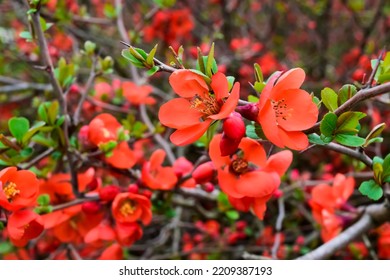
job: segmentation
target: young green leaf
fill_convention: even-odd
[[[23,117],[14,117],[8,120],[8,126],[11,133],[16,139],[19,142],[21,142],[25,134],[29,129],[30,127],[29,120]]]
[[[323,118],[320,124],[320,130],[323,135],[328,137],[333,136],[333,134],[336,128],[337,124],[337,115],[333,113],[329,112]]]
[[[338,93],[338,105],[340,106],[343,104],[348,100],[354,96],[357,92],[356,86],[348,84],[343,86],[342,87]]]
[[[321,96],[323,104],[325,105],[328,110],[332,112],[336,110],[338,108],[338,104],[337,99],[338,101],[338,96],[331,88],[325,87],[321,92]]]
[[[347,134],[338,134],[335,136],[335,140],[339,143],[346,146],[356,147],[360,147],[361,146],[365,143],[365,139],[358,136]]]
[[[378,200],[383,196],[383,192],[382,187],[377,184],[374,180],[368,180],[370,181],[366,181],[362,182],[359,188],[359,190],[362,194],[367,196],[368,197],[373,200]]]

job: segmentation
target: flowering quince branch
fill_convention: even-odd
[[[341,249],[357,238],[371,229],[377,227],[390,219],[390,209],[386,203],[382,204],[375,204],[367,206],[362,212],[362,214],[358,221],[351,226],[343,232],[333,239],[322,245],[316,249],[297,259],[302,260],[321,260],[326,259],[333,255],[336,251]]]

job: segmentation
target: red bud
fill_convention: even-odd
[[[201,164],[193,171],[192,176],[196,183],[199,184],[203,184],[209,182],[213,179],[215,171],[215,167],[213,163],[214,162],[209,161],[208,162]]]
[[[259,113],[259,109],[256,104],[252,103],[242,106],[238,106],[236,109],[236,111],[242,115],[245,118],[252,121],[257,121],[258,113]]]
[[[229,117],[224,120],[223,125],[223,130],[226,136],[232,139],[237,140],[241,140],[245,135],[246,127],[245,129],[245,124],[240,114],[234,112],[229,115]]]
[[[85,214],[90,215],[96,214],[101,208],[101,204],[95,201],[86,201],[88,202],[84,202],[81,207],[82,210]]]
[[[208,182],[204,184],[203,187],[204,191],[208,192],[209,193],[213,192],[214,190],[214,185],[212,183]]]
[[[232,154],[236,152],[240,143],[241,139],[232,139],[226,136],[225,133],[223,133],[220,145],[221,156],[227,156]]]
[[[137,194],[139,190],[139,186],[136,184],[130,184],[128,187],[128,192],[132,193]]]
[[[119,187],[114,185],[110,185],[103,188],[99,189],[99,195],[102,201],[112,201],[116,196],[116,195],[120,193],[120,189]]]

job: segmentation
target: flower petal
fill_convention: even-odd
[[[192,143],[199,139],[207,130],[212,121],[213,120],[209,119],[203,122],[177,130],[172,134],[171,133],[170,139],[175,145],[182,146]]]
[[[279,136],[284,146],[294,150],[302,150],[306,148],[309,144],[307,136],[303,132],[299,131],[292,131],[288,132],[283,130],[284,129],[279,129],[278,132],[279,132]]]
[[[283,90],[292,89],[296,89],[300,88],[303,83],[305,79],[305,73],[303,69],[299,68],[293,68],[286,72],[281,76],[280,77],[276,83],[275,87],[272,90],[271,97],[272,99],[273,94]]]
[[[228,83],[226,76],[221,72],[218,72],[212,76],[211,81],[211,88],[213,89],[215,96],[218,102],[224,98],[229,96],[228,91],[229,86]]]
[[[303,90],[299,89],[288,89],[290,90],[281,91],[275,94],[273,97],[275,100],[279,100],[284,99],[285,101],[284,103],[287,107],[287,116],[285,119],[281,118],[278,118],[278,123],[284,130],[289,131],[301,131],[307,129],[311,127],[316,123],[318,116],[318,108],[312,100],[312,98],[309,93]]]
[[[221,156],[220,145],[221,140],[222,138],[222,134],[218,134],[213,137],[213,138],[210,143],[209,148],[209,154],[211,159],[214,164],[216,169],[220,169],[222,166],[230,164],[230,160],[229,156]]]
[[[218,180],[220,187],[224,193],[225,193],[229,196],[235,198],[240,198],[244,197],[244,195],[237,191],[236,185],[237,187],[239,180],[234,174],[233,174],[228,171],[229,170],[225,171],[220,169],[218,171]],[[228,167],[225,168],[228,169]]]
[[[237,187],[236,188],[239,193],[245,196],[252,197],[263,197],[272,194],[276,190],[280,183],[280,179],[278,175],[274,172],[270,173],[261,171],[252,171],[241,175],[238,181]]]
[[[233,112],[236,107],[238,103],[239,97],[240,85],[239,83],[235,83],[233,87],[232,91],[228,98],[221,108],[220,112],[217,114],[209,116],[208,118],[216,120],[218,119],[222,119],[227,118],[229,114]]]
[[[112,155],[109,157],[105,158],[105,161],[115,167],[121,169],[127,169],[133,167],[136,162],[136,158],[133,151],[128,146],[127,142],[122,142],[112,151]]]
[[[172,73],[169,78],[169,82],[175,92],[180,96],[186,98],[190,98],[196,95],[203,95],[209,92],[207,84],[201,76],[189,70],[184,69],[182,70],[178,70]]]
[[[269,78],[264,88],[261,93],[260,98],[258,105],[259,110],[261,110],[264,106],[266,102],[269,98],[272,90],[275,84],[275,82],[282,74],[282,72],[281,71],[277,71]]]
[[[271,102],[267,102],[263,107],[263,108],[260,112],[258,118],[258,120],[262,127],[264,133],[268,140],[274,144],[275,145],[282,148],[285,146],[279,134],[279,128],[276,121],[275,113],[271,106]]]
[[[197,110],[191,107],[190,103],[187,99],[181,98],[176,98],[169,101],[161,106],[159,112],[159,119],[162,124],[169,127],[178,129],[193,125],[199,123],[201,118],[203,114]]]
[[[266,203],[271,197],[271,195],[268,196],[255,199],[253,205],[253,210],[256,216],[261,220],[263,220],[266,209]]]
[[[288,150],[284,150],[284,151],[279,152],[269,157],[267,161],[266,168],[263,170],[270,172],[274,172],[278,173],[279,176],[283,176],[292,162],[293,156],[292,152]]]
[[[262,145],[256,141],[252,139],[248,138],[243,138],[240,143],[239,147],[244,153],[244,159],[259,166],[264,166],[266,163],[266,153]]]

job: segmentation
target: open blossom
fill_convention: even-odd
[[[139,220],[145,225],[149,224],[152,218],[151,203],[149,199],[142,195],[131,193],[121,193],[116,196],[112,204],[112,212],[115,219],[118,223],[130,223],[135,222]]]
[[[308,138],[302,131],[311,127],[316,123],[318,116],[318,109],[309,93],[300,88],[305,78],[305,74],[303,70],[299,68],[294,68],[281,75],[274,75],[268,82],[266,86],[262,91],[258,105],[259,111],[258,120],[262,127],[264,133],[268,140],[279,147],[287,147],[296,150],[304,150],[308,145]]]
[[[336,214],[336,211],[343,208],[354,189],[355,181],[353,177],[347,177],[342,174],[338,174],[334,177],[333,186],[325,184],[320,184],[314,187],[311,194],[312,196],[309,203],[312,209],[314,219],[321,225],[321,236],[324,241],[325,242],[336,236],[342,231],[343,225],[342,218]]]
[[[243,138],[240,143],[238,152],[231,156],[222,156],[219,147],[222,136],[219,134],[214,137],[210,144],[210,156],[218,172],[218,181],[221,188],[227,195],[233,198],[240,199],[247,197],[254,199],[253,203],[255,214],[260,218],[262,218],[266,209],[266,203],[271,197],[280,184],[280,178],[286,171],[292,161],[292,153],[286,150],[273,155],[267,160],[265,151],[261,144],[254,140],[249,138]]]
[[[213,121],[225,119],[233,112],[238,102],[239,96],[239,83],[235,83],[230,95],[228,82],[226,77],[223,73],[219,72],[213,75],[211,79],[211,91],[207,84],[201,76],[189,70],[177,70],[170,75],[169,82],[173,89],[181,98],[175,98],[162,105],[159,112],[159,121],[166,126],[177,129],[170,138],[173,143],[180,146],[192,143],[199,139],[207,130]]]
[[[19,210],[23,208],[35,205],[38,196],[39,190],[39,182],[34,173],[30,171],[24,170],[18,171],[16,167],[9,167],[0,171],[0,206],[10,211],[14,211]]]
[[[157,149],[159,150],[154,151],[151,156],[149,161],[144,163],[142,170],[142,182],[147,186],[152,189],[159,190],[169,190],[173,188],[177,182],[177,176],[173,167],[167,166],[162,166],[166,155],[165,151],[161,149]]]
[[[119,134],[122,126],[115,117],[107,113],[103,113],[98,115],[90,122],[88,130],[88,140],[93,144],[98,147],[107,143],[111,141],[118,141]],[[105,157],[105,161],[115,167],[121,169],[125,169],[133,167],[136,163],[136,157],[133,151],[131,150],[126,141],[120,141],[112,151],[111,155]]]
[[[43,224],[42,219],[39,215],[34,212],[30,210],[20,210],[15,212],[14,212],[9,216],[7,224],[7,230],[10,238],[13,243],[17,246],[22,246],[27,245],[28,241],[39,236],[42,232],[44,228]]]
[[[149,96],[151,92],[152,94],[153,89],[151,86],[147,85],[142,85],[140,86],[132,82],[123,82],[122,84],[123,96],[129,101],[131,105],[138,105],[145,104],[152,105],[156,103],[156,101],[153,97]]]

